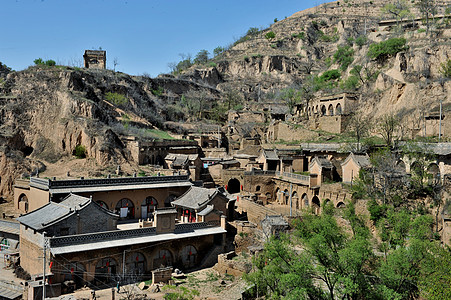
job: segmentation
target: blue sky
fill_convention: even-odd
[[[0,61],[16,70],[22,70],[33,64],[35,58],[52,59],[61,64],[81,63],[84,50],[101,48],[107,51],[107,68],[113,68],[112,62],[116,57],[119,64],[115,69],[129,74],[138,75],[145,73],[155,76],[161,73],[169,72],[168,63],[180,61],[180,53],[195,55],[200,49],[207,49],[211,54],[216,46],[225,46],[241,36],[251,27],[268,27],[275,18],[281,19],[303,9],[317,5],[320,1],[284,0],[272,1],[262,0],[242,1],[230,0],[226,1],[202,0],[70,0],[0,0],[0,10],[2,30],[0,41]]]

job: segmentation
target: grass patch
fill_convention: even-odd
[[[148,129],[147,132],[152,136],[157,139],[171,139],[169,140],[175,139],[174,137],[170,136],[167,132],[159,130],[160,129]]]

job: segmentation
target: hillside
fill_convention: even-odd
[[[70,166],[90,162],[87,174],[73,172],[74,176],[103,176],[120,164],[132,171],[139,168],[122,141],[125,136],[136,136],[142,139],[160,139],[168,136],[158,130],[168,131],[174,135],[198,128],[199,122],[226,125],[228,110],[233,109],[240,111],[262,111],[270,103],[279,103],[286,106],[297,105],[300,109],[292,120],[298,128],[311,128],[315,118],[306,119],[309,101],[327,95],[351,91],[358,95],[359,103],[356,113],[366,116],[374,122],[387,113],[395,113],[402,121],[402,128],[413,137],[421,131],[421,122],[427,116],[438,112],[441,99],[445,116],[451,108],[450,90],[451,82],[443,73],[442,65],[451,59],[451,26],[448,18],[435,18],[429,26],[416,19],[422,15],[416,6],[410,5],[412,23],[382,22],[393,17],[382,13],[382,8],[391,1],[350,1],[332,2],[299,12],[264,29],[249,29],[247,34],[206,62],[182,69],[175,75],[162,75],[156,78],[129,75],[109,70],[93,70],[59,66],[34,66],[22,71],[13,72],[4,65],[0,64],[0,137],[2,144],[0,151],[0,193],[9,196],[15,178],[45,171],[73,159]],[[255,135],[261,137],[263,143],[268,123],[249,120],[237,125],[238,138]],[[395,53],[378,57],[368,55],[372,45],[395,38],[406,42]],[[85,148],[86,160],[75,160],[73,154],[78,145]],[[438,4],[436,15],[443,15],[451,2],[443,1]],[[444,118],[444,137],[451,137],[451,125],[448,118]],[[296,97],[291,105],[286,95],[289,89],[293,90]],[[305,139],[317,135],[305,129]]]

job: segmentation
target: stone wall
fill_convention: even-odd
[[[249,221],[255,223],[260,229],[261,227],[261,221],[268,215],[276,215],[278,214],[274,211],[268,208],[258,204],[246,199],[241,198],[236,202],[237,208],[238,206],[237,210],[242,213],[246,212]]]

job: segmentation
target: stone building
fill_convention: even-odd
[[[43,207],[19,218],[21,229],[21,266],[35,278],[42,277],[43,267],[42,254],[47,248],[45,270],[50,285],[62,285],[63,294],[69,282],[74,282],[77,288],[86,285],[102,286],[115,284],[117,280],[130,281],[150,278],[152,270],[163,267],[174,267],[185,269],[204,266],[211,255],[216,255],[224,250],[225,217],[221,217],[219,221],[211,222],[177,223],[176,217],[177,211],[173,208],[159,209],[153,212],[153,220],[142,227],[136,227],[118,230],[115,225],[119,217],[98,205],[92,199],[71,195],[59,203],[50,203]]]
[[[192,186],[187,192],[182,195],[176,200],[171,203],[177,210],[177,218],[186,223],[211,221],[215,221],[219,223],[221,214],[222,216],[228,212],[228,218],[229,220],[233,219],[234,204],[234,200],[230,200],[225,193],[225,189],[210,189]]]
[[[359,175],[360,169],[364,168],[365,169],[371,167],[371,165],[368,154],[362,155],[351,153],[350,154],[341,165],[342,167],[342,178],[343,182],[347,183],[351,183],[352,182],[359,177]]]
[[[202,162],[198,154],[177,154],[169,153],[165,158],[165,163],[169,169],[176,170],[185,170],[189,171],[191,179],[194,181],[199,180],[202,168]]]
[[[328,180],[331,181],[333,180],[333,173],[334,167],[330,160],[329,160],[325,157],[319,156],[313,158],[309,165],[309,170],[310,174],[315,174],[317,177],[317,184],[318,186],[322,184],[323,182]]]
[[[85,68],[94,69],[106,69],[106,51],[102,50],[85,50],[83,57],[84,59],[84,66]]]
[[[119,214],[122,219],[145,219],[151,216],[155,208],[170,207],[172,200],[179,196],[189,189],[192,184],[187,175],[174,175],[173,176],[129,177],[88,179],[62,180],[52,179],[30,178],[29,182],[16,182],[14,189],[14,203],[16,210],[20,213],[26,213],[37,209],[45,205],[51,201],[57,203],[71,193],[75,193],[85,197],[91,197],[93,201],[99,204],[103,207]]]

